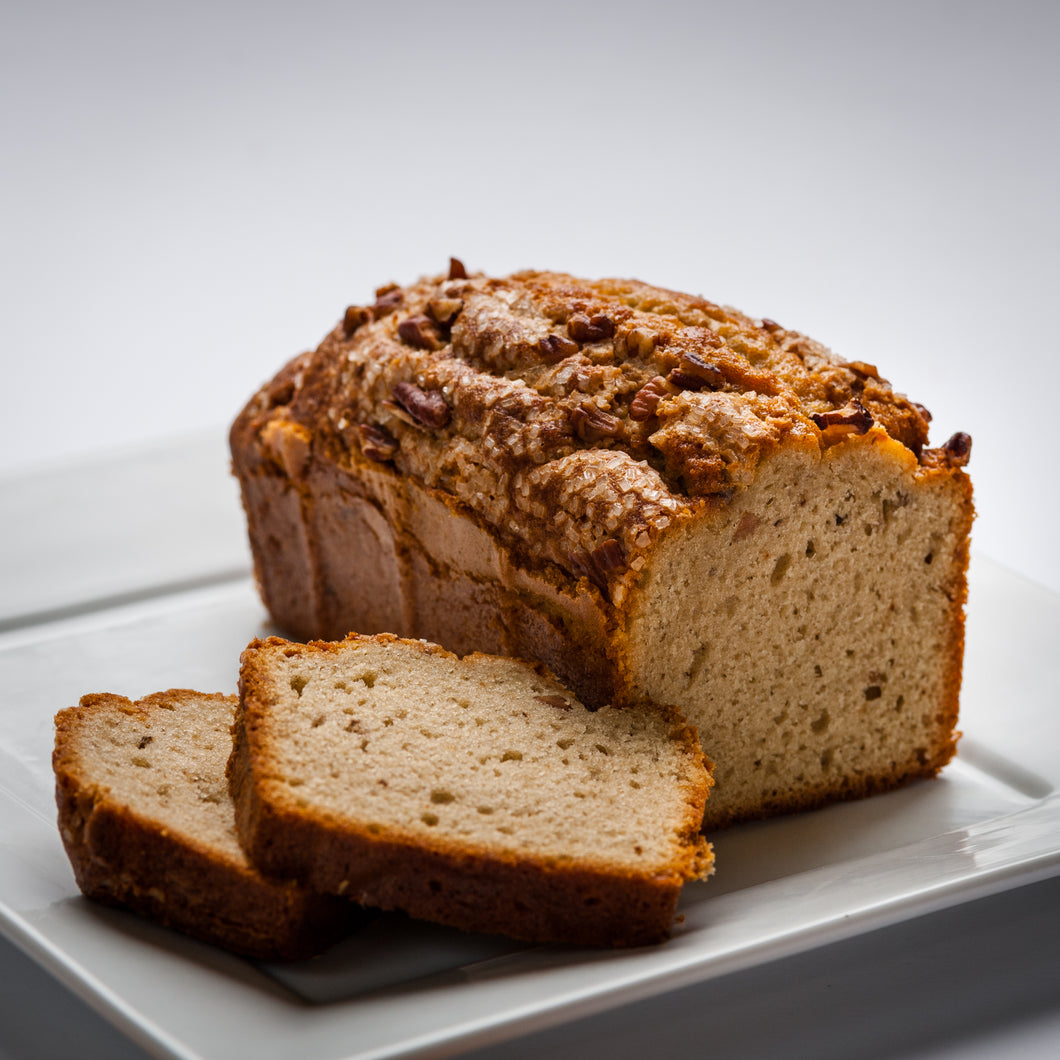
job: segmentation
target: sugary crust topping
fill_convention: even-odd
[[[373,306],[353,306],[316,351],[293,362],[249,406],[259,431],[265,419],[279,419],[299,436],[280,444],[262,435],[262,443],[289,473],[308,430],[314,453],[343,467],[372,461],[451,495],[532,562],[547,560],[608,590],[617,576],[638,570],[638,554],[670,523],[704,506],[721,504],[753,479],[761,455],[797,436],[828,446],[851,434],[880,427],[919,457],[927,440],[928,413],[896,393],[871,364],[842,361],[818,343],[769,320],[758,321],[705,300],[627,280],[588,281],[557,273],[525,272],[501,279],[471,276],[455,261],[448,275],[379,289]]]

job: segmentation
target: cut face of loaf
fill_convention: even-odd
[[[248,863],[236,837],[233,807],[223,772],[230,752],[236,697],[172,689],[134,702],[118,695],[85,695],[78,706],[57,714],[54,764],[60,833],[79,887],[86,895],[103,903],[127,907],[180,931],[247,956],[272,959],[310,957],[341,936],[353,922],[356,910],[349,903],[311,893],[289,882],[266,880]]]
[[[229,774],[241,840],[255,863],[271,873],[293,875],[312,887],[468,930],[501,933],[527,940],[599,945],[642,945],[668,937],[682,882],[709,874],[713,857],[698,832],[709,780],[695,734],[677,715],[649,707],[589,711],[547,672],[513,660],[475,654],[463,660],[434,646],[388,636],[352,637],[341,643],[298,645],[275,638],[252,644],[242,656],[240,712]]]
[[[616,652],[623,686],[678,705],[697,727],[716,761],[717,788],[706,813],[706,824],[817,805],[831,798],[863,796],[939,770],[954,754],[962,651],[961,611],[970,509],[962,482],[948,474],[918,471],[913,455],[882,434],[819,452],[812,445],[766,461],[753,484],[713,520],[692,521],[661,541],[637,593],[632,595]]]
[[[525,273],[503,279],[444,277],[383,291],[375,305],[352,310],[318,349],[295,360],[254,397],[232,427],[231,439],[262,595],[278,624],[302,638],[384,630],[430,639],[460,653],[479,650],[540,660],[592,705],[645,696],[677,705],[697,728],[718,771],[705,822],[711,826],[868,793],[936,772],[953,755],[961,668],[968,537],[973,514],[966,435],[927,449],[928,412],[894,391],[871,364],[840,359],[802,334],[693,297],[620,280],[588,281],[551,273]]]

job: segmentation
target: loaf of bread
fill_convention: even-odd
[[[57,715],[54,764],[60,833],[81,892],[103,903],[127,907],[182,932],[251,957],[268,960],[312,956],[345,933],[358,914],[352,903],[312,893],[294,884],[267,880],[249,865],[237,841],[232,804],[225,779],[236,697],[173,689],[134,702],[113,694],[90,695]]]
[[[873,364],[842,360],[797,331],[692,297],[625,280],[589,281],[532,271],[501,279],[470,275],[454,260],[449,275],[377,290],[374,304],[353,307],[316,350],[295,359],[253,397],[230,431],[234,469],[240,482],[263,600],[281,628],[302,639],[384,631],[434,640],[459,654],[477,650],[540,660],[591,705],[642,698],[676,705],[696,727],[717,767],[707,826],[859,796],[939,771],[955,751],[971,499],[966,434],[928,449],[928,412],[892,390]]]
[[[436,646],[383,634],[301,645],[275,638],[250,644],[241,662],[241,697],[229,774],[241,842],[254,863],[271,874],[296,877],[311,888],[467,930],[500,933],[528,941],[624,946],[658,942],[669,935],[682,883],[709,874],[713,855],[698,831],[710,781],[696,734],[677,714],[642,704],[589,711],[543,667],[477,653],[462,659]]]

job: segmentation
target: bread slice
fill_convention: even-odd
[[[224,771],[231,749],[231,728],[237,697],[172,689],[133,701],[111,693],[90,695],[57,715],[53,761],[61,836],[80,890],[99,902],[127,907],[177,930],[244,955],[262,959],[289,959],[311,956],[345,933],[358,913],[351,903],[312,893],[292,883],[265,879],[248,863],[238,843]]]
[[[896,391],[869,362],[843,359],[793,329],[694,297],[628,280],[591,280],[537,271],[494,279],[457,270],[407,286],[382,288],[374,305],[353,308],[317,349],[296,359],[253,397],[232,427],[231,444],[263,598],[279,626],[298,639],[342,637],[349,629],[427,638],[461,654],[474,650],[534,659],[546,665],[591,706],[641,697],[675,705],[695,727],[717,768],[705,824],[710,827],[872,793],[937,772],[955,753],[972,491],[966,471],[972,439],[960,432],[937,448],[928,448],[929,412]]]
[[[252,860],[268,873],[295,876],[312,888],[468,930],[501,933],[524,940],[619,946],[657,942],[668,936],[682,882],[710,874],[713,854],[698,832],[710,780],[695,732],[675,713],[645,705],[590,711],[541,667],[479,653],[461,659],[437,646],[387,635],[352,636],[341,642],[300,645],[276,638],[251,643],[241,659],[241,701],[229,774],[241,841]]]

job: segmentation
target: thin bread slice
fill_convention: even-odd
[[[315,889],[468,930],[500,933],[525,940],[597,945],[640,945],[667,938],[683,882],[710,874],[713,853],[698,832],[711,779],[695,731],[674,713],[648,704],[589,711],[543,667],[479,653],[460,658],[427,642],[352,634],[344,642],[301,645],[277,638],[253,642],[242,656],[241,695],[229,775],[240,838],[251,859],[266,872],[295,877]]]
[[[53,755],[60,833],[79,887],[86,896],[107,904],[127,907],[180,931],[244,955],[262,959],[291,959],[314,955],[347,931],[357,914],[350,902],[312,893],[293,883],[265,879],[248,863],[238,843],[224,772],[231,749],[231,729],[237,697],[174,689],[133,701],[111,693],[88,695],[56,716],[56,741]]]

